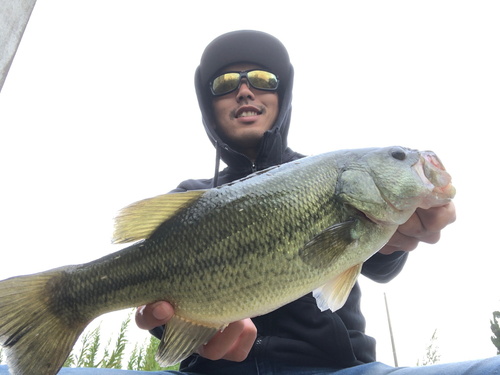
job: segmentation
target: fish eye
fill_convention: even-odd
[[[394,149],[391,153],[391,156],[396,159],[402,161],[406,159],[406,152],[401,148],[396,148],[398,149]]]

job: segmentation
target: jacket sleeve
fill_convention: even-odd
[[[208,189],[212,187],[212,179],[198,179],[200,180],[193,179],[189,179],[191,180],[186,180],[182,182],[178,185],[176,189],[173,190],[169,192],[171,193],[175,193],[184,192],[192,190],[203,190]]]
[[[372,280],[381,283],[386,283],[390,281],[400,273],[404,266],[408,257],[408,252],[399,251],[389,255],[377,253],[367,260],[363,265],[361,273]]]
[[[150,333],[157,338],[161,340],[163,333],[165,329],[165,326],[158,326],[151,330],[149,330]]]

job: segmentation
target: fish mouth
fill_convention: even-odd
[[[456,192],[455,188],[451,182],[451,175],[446,170],[443,164],[434,152],[430,151],[420,152],[420,159],[413,167],[423,183],[431,193],[427,198],[424,203],[428,208],[441,205],[450,200],[455,196]]]

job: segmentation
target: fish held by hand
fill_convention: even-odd
[[[436,154],[398,147],[338,151],[305,158],[261,171],[235,182],[212,189],[165,195],[137,202],[123,209],[116,218],[114,238],[116,243],[136,242],[124,249],[89,263],[64,267],[32,275],[15,277],[0,282],[0,344],[5,348],[9,370],[14,375],[54,375],[59,371],[78,337],[90,321],[107,312],[138,306],[162,300],[171,302],[176,314],[167,325],[156,358],[162,366],[174,364],[187,357],[231,322],[268,313],[313,291],[320,309],[336,310],[344,304],[364,262],[381,248],[418,207],[427,208],[448,203],[456,194],[450,178]]]

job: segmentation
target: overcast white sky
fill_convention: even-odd
[[[0,226],[2,263],[0,279],[64,265],[89,261],[118,249],[109,244],[113,217],[118,209],[134,201],[169,191],[185,178],[209,178],[213,173],[215,154],[204,133],[194,90],[194,72],[204,47],[219,34],[238,29],[256,29],[272,33],[287,46],[296,74],[289,146],[302,153],[315,154],[341,148],[398,145],[436,151],[455,181],[458,221],[447,230],[437,245],[420,247],[412,253],[403,274],[385,286],[361,278],[368,332],[378,340],[378,360],[393,364],[382,292],[387,292],[400,365],[415,365],[436,327],[443,362],[480,358],[496,355],[489,326],[492,311],[500,309],[500,247],[498,241],[498,128],[500,124],[500,4],[496,1],[312,1],[305,3],[258,1],[243,3],[226,1],[38,0],[0,97]],[[106,317],[103,325],[117,332],[123,313]]]

